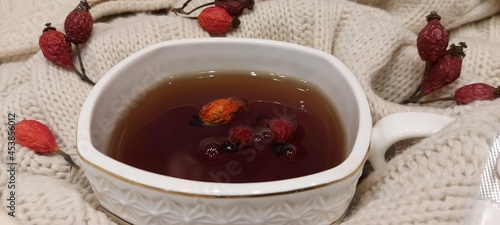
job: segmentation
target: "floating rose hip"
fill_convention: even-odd
[[[239,26],[240,20],[236,17],[232,17],[224,8],[217,6],[213,6],[205,8],[199,15],[197,19],[199,24],[202,29],[212,34],[224,34],[230,30]]]
[[[33,151],[38,154],[49,154],[55,152],[63,156],[66,161],[70,163],[72,167],[79,169],[79,166],[72,160],[70,156],[61,150],[56,144],[55,138],[53,134],[48,127],[44,124],[38,121],[34,120],[22,120],[15,125],[15,143],[27,147]]]
[[[234,119],[240,114],[247,109],[247,102],[243,99],[236,97],[229,97],[231,98],[218,99],[210,102],[203,106],[200,111],[198,115],[193,117],[193,120],[189,121],[191,125],[205,125],[210,126],[223,125],[228,123]]]
[[[68,42],[69,41],[76,44],[81,44],[88,40],[92,34],[93,26],[93,19],[89,11],[90,7],[89,3],[86,1],[81,1],[76,8],[68,14],[65,20],[64,27],[66,34]]]
[[[269,121],[268,126],[273,133],[275,138],[277,142],[286,142],[290,140],[297,126],[294,120],[290,118],[286,117],[279,117],[281,118],[272,119]]]
[[[420,57],[423,61],[431,62],[435,62],[445,54],[448,46],[449,39],[448,34],[444,26],[440,23],[441,17],[433,10],[427,17],[427,24],[419,33],[417,37],[417,45],[418,53]]]
[[[237,149],[242,149],[243,147],[251,145],[252,141],[252,128],[248,126],[242,125],[237,125],[239,126],[232,127],[229,131],[229,140],[233,143],[239,148]]]

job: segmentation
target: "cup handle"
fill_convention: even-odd
[[[403,112],[401,113],[391,114],[377,121],[373,128],[369,154],[368,155],[368,159],[375,170],[381,167],[386,163],[385,156],[386,151],[396,142],[411,138],[421,138],[429,136],[435,133],[447,125],[455,119],[447,116],[437,114],[422,112]]]

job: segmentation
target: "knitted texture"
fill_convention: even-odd
[[[367,95],[375,122],[387,115],[399,112],[422,111],[452,116],[456,120],[439,132],[404,150],[383,167],[370,174],[358,187],[352,207],[342,224],[464,224],[471,209],[471,201],[478,193],[480,182],[480,174],[494,139],[500,132],[500,100],[478,102],[458,107],[452,101],[422,105],[401,105],[397,103],[411,94],[418,84],[424,70],[424,62],[420,60],[416,47],[416,34],[426,23],[425,16],[434,9],[441,15],[444,26],[450,29],[450,43],[466,42],[468,46],[460,78],[452,84],[435,92],[423,99],[452,95],[456,88],[474,82],[483,82],[496,86],[500,84],[500,3],[496,0],[475,1],[457,0],[388,0],[331,1],[327,0],[273,0],[269,1],[257,1],[254,10],[242,15],[240,27],[226,35],[230,37],[245,37],[277,40],[309,46],[332,54],[344,62],[358,79]],[[73,72],[62,69],[47,61],[39,50],[38,39],[46,22],[51,22],[60,32],[66,15],[78,4],[77,0],[38,1],[34,0],[1,0],[0,5],[0,18],[2,22],[0,42],[0,116],[4,117],[0,122],[0,183],[1,207],[5,207],[8,195],[6,170],[8,160],[6,118],[9,113],[16,113],[16,119],[36,119],[48,125],[54,132],[58,146],[78,161],[76,150],[76,128],[80,109],[91,87],[79,79]],[[93,35],[81,48],[89,78],[96,81],[117,63],[137,51],[152,44],[173,39],[209,37],[195,21],[171,14],[158,13],[160,9],[180,6],[184,1],[153,0],[135,1],[123,0],[107,1],[92,1],[91,12],[95,20]],[[62,224],[115,224],[110,216],[100,209],[87,179],[82,171],[71,170],[66,161],[58,155],[40,156],[24,147],[16,146],[17,173],[17,206],[16,217],[25,224],[47,225]],[[208,1],[193,1],[192,6]]]

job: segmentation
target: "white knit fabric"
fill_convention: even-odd
[[[500,100],[479,102],[464,106],[457,106],[451,102],[436,103],[427,105],[398,105],[399,101],[412,93],[423,73],[424,64],[418,56],[415,43],[417,33],[426,23],[425,16],[434,9],[443,17],[442,22],[450,31],[450,43],[466,42],[468,46],[464,60],[461,77],[454,83],[427,97],[450,96],[457,87],[474,82],[483,82],[496,86],[500,84],[500,2],[496,0],[471,1],[467,0],[370,0],[348,1],[316,0],[273,0],[257,2],[254,10],[241,16],[241,26],[226,36],[270,39],[296,43],[316,48],[335,55],[350,68],[364,88],[372,108],[374,121],[392,113],[408,111],[425,111],[447,115],[457,118],[449,126],[403,151],[382,168],[372,173],[359,185],[352,207],[343,224],[349,225],[358,224],[465,224],[471,209],[471,200],[477,195],[483,166],[494,138],[500,134]],[[39,51],[38,38],[46,22],[51,22],[61,31],[66,14],[78,4],[78,0],[1,0],[0,5],[0,115],[0,206],[4,208],[9,194],[7,187],[7,113],[15,113],[18,119],[37,119],[47,124],[56,134],[58,146],[78,160],[76,153],[76,125],[82,103],[91,89],[89,85],[80,81],[74,73],[60,68],[47,61]],[[96,21],[91,39],[81,47],[89,77],[96,81],[114,65],[129,55],[151,44],[167,40],[210,36],[198,26],[197,21],[182,18],[171,13],[167,15],[149,13],[163,8],[182,5],[183,1],[155,0],[111,0],[92,1],[91,12]],[[35,225],[78,224],[115,224],[110,216],[100,209],[83,171],[72,171],[61,156],[38,156],[26,148],[17,146],[17,203],[16,218],[25,224]],[[203,1],[193,1],[193,6]]]

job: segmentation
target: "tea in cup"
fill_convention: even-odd
[[[82,108],[78,124],[78,152],[86,175],[100,204],[111,213],[133,224],[331,224],[339,222],[349,206],[364,164],[369,156],[380,167],[384,162],[380,160],[386,147],[399,139],[411,136],[428,135],[446,125],[452,119],[434,114],[415,113],[403,114],[404,122],[396,115],[373,127],[369,105],[363,90],[356,78],[343,63],[330,54],[309,47],[277,41],[239,38],[201,38],[168,41],[152,45],[126,58],[106,73],[89,94]],[[430,129],[421,121],[416,133],[402,132],[408,130],[405,124],[411,117],[411,122],[435,119],[440,122]],[[395,131],[395,135],[385,138],[388,131]],[[376,149],[369,154],[370,145]]]

